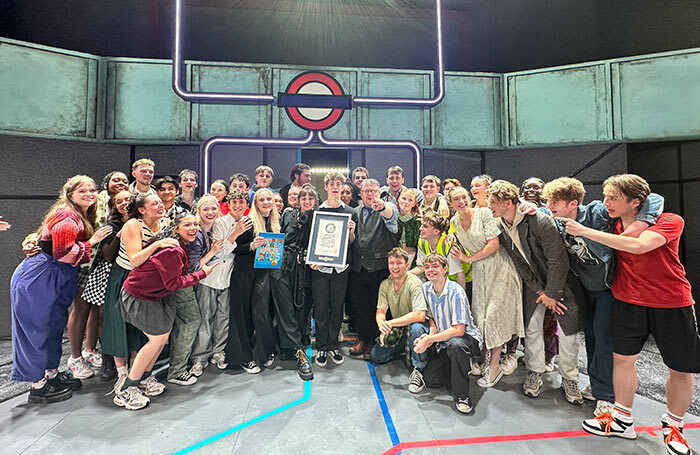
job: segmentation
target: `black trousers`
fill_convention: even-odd
[[[471,356],[480,352],[478,341],[466,333],[461,337],[450,338],[434,357],[429,357],[427,366],[423,370],[424,380],[428,388],[439,388],[445,386],[450,386],[456,398],[463,399],[469,397],[471,361]]]
[[[282,268],[270,271],[272,292],[280,346],[280,350],[295,350],[302,347],[302,335],[306,334],[307,318],[311,309],[310,268],[303,264],[298,264],[295,255],[285,251]]]
[[[316,349],[325,351],[339,349],[338,334],[342,325],[343,313],[343,307],[350,274],[350,269],[341,272],[323,273],[313,269],[311,276],[312,280],[311,285],[314,309],[314,316],[316,323]]]
[[[225,352],[229,365],[234,366],[253,360],[264,362],[276,349],[276,338],[273,330],[270,313],[271,293],[269,270],[235,267],[231,277],[230,298],[229,336]]]
[[[375,317],[377,305],[379,289],[381,282],[389,276],[388,268],[373,272],[368,272],[363,268],[360,272],[352,271],[350,273],[348,287],[350,302],[353,308],[354,322],[360,340],[369,343],[373,342],[379,334],[379,332]]]

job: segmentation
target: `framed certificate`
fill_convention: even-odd
[[[285,235],[283,234],[261,232],[259,235],[265,239],[265,244],[257,248],[255,252],[255,257],[254,268],[271,269],[277,269],[281,268]]]
[[[315,211],[313,217],[306,263],[310,265],[344,267],[347,262],[347,258],[349,241],[348,225],[352,215],[345,213],[340,213],[319,211]]]

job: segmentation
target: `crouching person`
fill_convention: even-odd
[[[426,302],[422,292],[422,282],[416,275],[408,273],[409,265],[409,254],[398,246],[388,252],[388,264],[390,276],[380,284],[376,315],[376,320],[380,333],[379,339],[370,352],[370,359],[373,363],[382,364],[399,358],[407,352],[410,356],[410,361],[413,367],[413,371],[410,376],[408,390],[412,393],[418,393],[425,387],[421,373],[427,364],[427,357],[425,352],[420,353],[414,352],[411,348],[419,337],[428,333],[428,327],[426,323]],[[390,312],[391,319],[387,319],[387,312]]]
[[[428,355],[428,362],[422,373],[424,384],[428,387],[435,389],[449,384],[457,400],[456,408],[460,413],[469,414],[473,408],[469,392],[469,376],[472,358],[481,352],[482,337],[474,323],[465,291],[461,286],[446,278],[447,260],[439,254],[432,253],[423,258],[423,265],[426,277],[429,281],[422,285],[423,294],[426,301],[430,328],[428,334],[424,334],[415,340],[412,350],[418,354],[425,353],[431,346],[436,345],[436,355]],[[419,386],[418,391],[423,389]]]
[[[176,309],[176,299],[173,294],[176,290],[193,286],[210,273],[215,266],[204,265],[199,271],[188,274],[188,244],[194,241],[199,230],[196,217],[188,213],[176,216],[170,227],[150,239],[156,241],[162,238],[171,237],[178,241],[175,246],[166,247],[161,249],[132,271],[124,283],[121,293],[121,312],[124,320],[142,331],[149,340],[138,352],[124,382],[115,386],[114,403],[129,410],[136,410],[146,407],[150,401],[147,395],[152,396],[161,394],[166,389],[151,374],[155,363],[169,337],[175,317]]]

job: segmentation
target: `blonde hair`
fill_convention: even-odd
[[[494,196],[502,201],[506,201],[510,200],[513,204],[513,205],[517,205],[519,201],[519,191],[518,187],[511,183],[507,181],[503,180],[496,180],[490,184],[486,192],[490,196]]]
[[[411,188],[407,188],[400,192],[399,199],[405,194],[411,194],[413,197],[414,202],[413,206],[409,212],[415,215],[420,215],[420,207],[419,207],[417,191],[415,189]],[[397,204],[398,206],[398,202],[397,200]]]
[[[250,208],[249,217],[253,222],[255,234],[257,235],[261,232],[266,232],[266,226],[264,218],[258,210],[257,205],[258,198],[264,193],[267,193],[274,200],[273,192],[268,188],[262,188],[256,191]],[[272,232],[279,233],[280,229],[279,215],[273,205],[269,215],[269,219]]]
[[[93,179],[85,175],[75,175],[68,180],[63,186],[59,197],[46,214],[38,231],[38,235],[40,236],[50,217],[59,209],[69,209],[74,211],[78,214],[82,221],[85,239],[91,238],[95,230],[96,215],[97,207],[95,202],[84,212],[71,198],[72,194],[81,186],[87,184],[92,185],[94,189],[98,189]]]
[[[201,227],[203,225],[203,221],[200,214],[200,210],[205,204],[209,202],[214,203],[219,210],[219,214],[221,215],[220,208],[220,204],[216,197],[210,194],[204,194],[197,202],[195,208],[195,214],[198,222]]]
[[[274,177],[274,170],[270,167],[266,165],[259,165],[255,170],[255,175],[258,175],[263,173],[267,171],[268,172]]]
[[[650,188],[646,180],[639,176],[634,174],[619,174],[607,178],[603,183],[603,190],[607,186],[611,186],[619,190],[624,195],[628,203],[634,199],[638,199],[640,204],[642,204],[650,194]]]
[[[136,170],[139,166],[146,165],[148,165],[152,167],[155,167],[155,162],[147,158],[143,158],[136,161],[132,164],[132,171]]]
[[[549,182],[544,185],[542,194],[543,198],[550,202],[564,201],[565,202],[578,201],[579,205],[583,203],[586,191],[581,181],[577,179],[568,177],[561,177]]]

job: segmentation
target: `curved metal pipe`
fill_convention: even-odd
[[[177,95],[186,101],[191,102],[219,104],[272,104],[275,100],[274,95],[264,94],[231,93],[215,92],[195,92],[187,90],[182,84],[183,68],[182,43],[183,39],[182,24],[182,0],[175,0],[175,32],[173,52],[172,73],[172,88]]]
[[[399,147],[409,148],[414,152],[415,160],[415,165],[416,187],[418,187],[420,182],[422,169],[421,164],[421,149],[419,145],[412,141],[375,140],[339,140],[329,139],[325,137],[322,131],[318,133],[317,139],[320,143],[327,146],[336,147],[376,147],[380,148]]]
[[[210,183],[210,158],[212,146],[220,145],[251,145],[274,146],[294,146],[299,147],[308,145],[317,140],[316,133],[310,130],[307,136],[301,139],[267,138],[246,138],[224,137],[215,137],[209,139],[203,143],[202,148],[200,167],[200,173],[203,177],[205,192],[208,191]]]
[[[437,44],[437,66],[434,71],[434,94],[433,98],[424,99],[418,98],[369,97],[357,97],[353,98],[353,104],[360,106],[378,106],[400,108],[408,107],[419,108],[429,108],[434,107],[441,103],[445,96],[445,87],[444,64],[443,49],[442,26],[442,11],[441,0],[436,0],[436,22]]]

